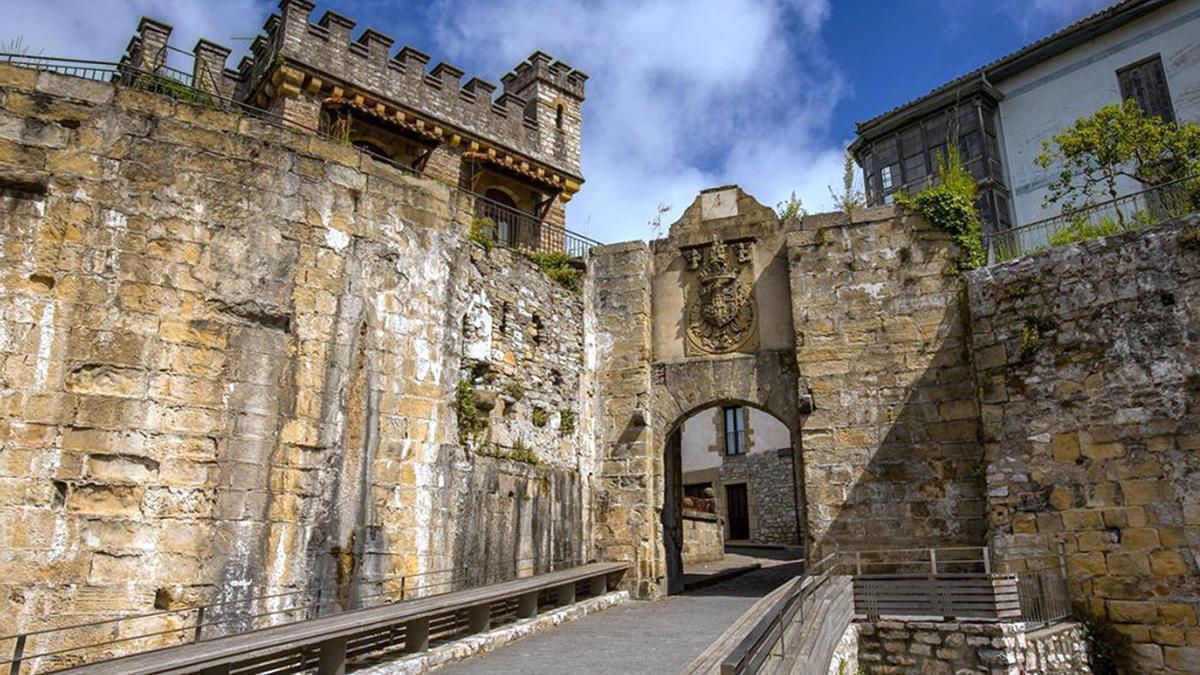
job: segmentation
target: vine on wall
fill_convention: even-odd
[[[937,165],[938,183],[930,186],[911,196],[901,193],[896,194],[896,203],[921,215],[927,222],[950,235],[959,249],[957,265],[960,270],[978,269],[987,261],[982,242],[982,224],[975,204],[977,192],[976,181],[962,162],[957,148],[951,146],[946,154],[939,155]]]

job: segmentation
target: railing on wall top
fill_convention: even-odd
[[[330,133],[304,125],[237,100],[218,95],[214,84],[213,90],[194,87],[192,74],[163,65],[151,70],[132,65],[113,62],[0,52],[0,63],[103,82],[110,82],[129,88],[166,95],[181,101],[250,116],[267,123],[286,128],[308,132],[335,142],[342,142]],[[561,252],[573,259],[586,259],[601,242],[547,222],[542,218],[499,203],[459,186],[446,183],[452,189],[465,195],[472,203],[471,214],[490,230],[492,240],[501,246],[530,252]],[[412,167],[363,148],[354,148],[361,158],[368,157],[409,175],[435,180],[440,180],[423,174]],[[189,54],[170,47],[173,52]]]
[[[1020,226],[984,235],[984,247],[990,264],[1001,263],[1025,255],[1068,243],[1150,227],[1170,219],[1200,210],[1200,177],[1193,176],[1167,182],[1130,194]]]

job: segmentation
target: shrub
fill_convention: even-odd
[[[572,264],[572,259],[561,251],[541,251],[539,252],[524,252],[525,256],[537,265],[549,278],[568,290],[577,293],[582,293],[582,280],[584,272]]]
[[[1079,242],[1086,241],[1119,233],[1124,229],[1120,224],[1110,218],[1106,218],[1094,223],[1084,217],[1074,219],[1066,228],[1050,235],[1049,239],[1051,246],[1059,246]]]
[[[484,249],[490,252],[495,245],[495,224],[491,219],[487,218],[476,217],[470,222],[469,229],[469,239],[474,242],[484,247]]]
[[[956,264],[960,270],[975,269],[983,265],[986,260],[982,242],[982,225],[975,204],[977,187],[974,178],[962,163],[957,148],[951,147],[947,153],[938,157],[937,175],[940,181],[911,196],[897,193],[896,204],[921,214],[927,222],[950,235],[961,252]]]
[[[577,418],[577,414],[573,411],[569,409],[560,409],[560,424],[559,428],[561,436],[568,436],[574,433],[576,429]]]
[[[458,440],[461,445],[477,445],[487,426],[486,420],[482,417],[475,403],[474,397],[475,389],[471,382],[467,380],[463,380],[458,383],[455,393],[455,405],[458,422]]]

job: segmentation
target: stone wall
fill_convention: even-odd
[[[683,542],[682,557],[684,564],[708,562],[722,559],[724,555],[724,537],[721,518],[714,514],[694,511],[685,509],[682,515],[683,521]]]
[[[723,457],[716,486],[719,513],[729,514],[724,485],[742,483],[747,484],[750,538],[754,542],[795,545],[801,543],[799,539],[792,449],[785,448],[749,454]],[[728,521],[725,526],[727,538],[731,538],[728,533]]]
[[[1054,628],[1027,634],[1023,624],[882,620],[858,623],[858,671],[873,675],[920,673],[991,673],[995,675],[1014,675],[1018,673],[1035,675],[1091,673],[1087,659],[1087,647],[1080,624],[1063,624]]]
[[[983,455],[979,442],[979,414],[973,386],[961,278],[954,270],[948,237],[915,218],[885,207],[856,211],[852,219],[840,213],[804,217],[800,229],[789,235],[793,319],[799,372],[811,388],[814,411],[805,421],[800,436],[804,468],[808,535],[819,548],[868,549],[923,546],[980,545],[984,540]]]
[[[19,632],[52,617],[61,624],[189,604],[321,588],[346,602],[379,589],[396,592],[403,574],[409,591],[427,592],[589,554],[592,378],[584,372],[583,299],[551,282],[528,260],[499,249],[487,253],[464,239],[469,213],[454,192],[434,181],[406,176],[337,144],[253,120],[105,84],[4,66],[0,70],[0,398],[4,420],[0,460],[0,633]],[[481,456],[459,443],[454,391],[463,379],[501,393],[489,415],[488,441],[531,447],[539,465]],[[245,613],[248,605],[234,603],[224,613]]]
[[[1061,544],[1065,549],[1072,595],[1080,610],[1106,619],[1132,638],[1143,671],[1194,672],[1200,669],[1200,594],[1200,566],[1196,556],[1200,530],[1200,301],[1200,219],[1193,217],[1157,228],[1056,249],[971,274],[969,285],[973,335],[987,455],[990,542],[997,559],[1011,568],[1046,566]]]

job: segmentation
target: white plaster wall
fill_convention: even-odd
[[[720,467],[723,455],[722,408],[716,407],[701,411],[684,422],[681,439],[682,469],[685,475],[689,472]],[[771,415],[755,408],[744,408],[749,436],[749,455],[791,447],[790,433],[787,427]]]
[[[1047,186],[1057,169],[1043,171],[1033,163],[1042,148],[1042,142],[1068,127],[1077,119],[1091,114],[1101,106],[1118,103],[1121,99],[1116,70],[1160,53],[1178,121],[1200,122],[1200,0],[1180,0],[1169,6],[996,84],[1005,97],[999,108],[1008,184],[1013,194],[1015,225],[1024,224],[1060,213],[1060,207],[1042,208]],[[1136,183],[1122,187],[1124,192],[1136,191]]]

